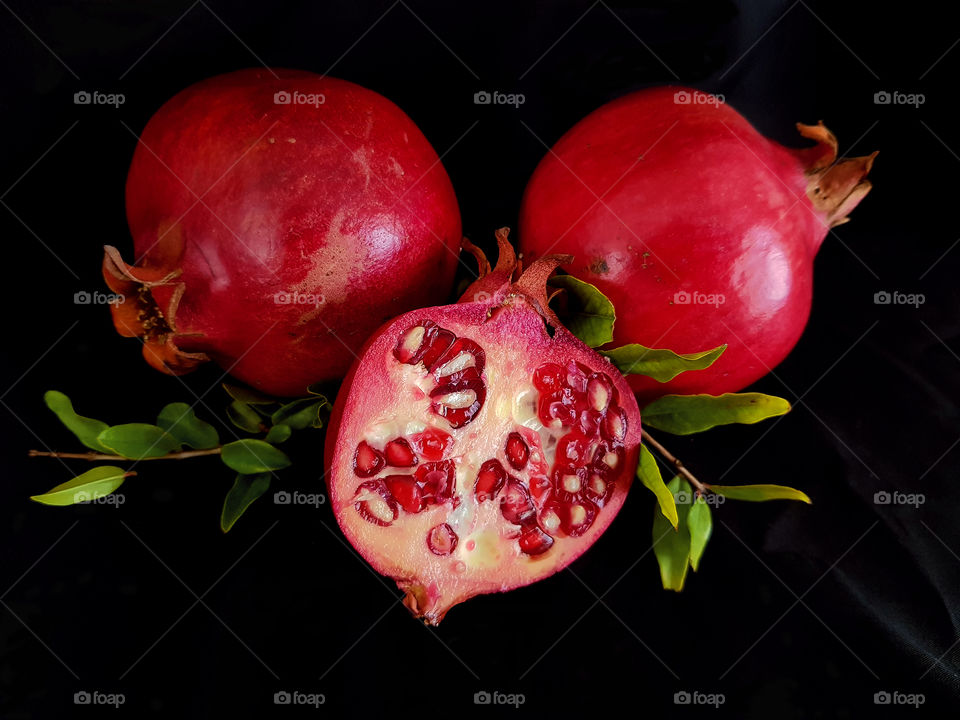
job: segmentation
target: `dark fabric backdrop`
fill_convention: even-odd
[[[930,2],[885,11],[874,3],[681,1],[631,2],[226,2],[222,0],[73,3],[0,1],[1,228],[5,251],[2,359],[2,501],[0,505],[0,715],[7,719],[87,715],[72,700],[78,690],[125,694],[123,712],[139,717],[284,716],[272,698],[280,690],[323,693],[327,703],[313,714],[366,717],[416,706],[441,716],[498,712],[472,703],[480,690],[524,694],[527,714],[627,712],[653,717],[689,712],[751,718],[953,716],[958,702],[960,534],[957,530],[960,348],[956,184],[960,135],[954,119],[957,27]],[[851,155],[880,149],[872,194],[825,243],[816,263],[816,298],[806,333],[791,357],[754,388],[795,400],[795,411],[767,425],[721,429],[672,445],[704,480],[776,482],[804,488],[815,504],[724,504],[700,571],[680,596],[662,591],[650,543],[651,497],[638,486],[610,530],[570,571],[508,595],[480,597],[454,610],[437,631],[410,620],[389,583],[372,574],[344,542],[328,508],[255,505],[227,537],[216,526],[221,500],[232,479],[215,459],[140,470],[120,507],[47,508],[26,500],[71,476],[57,460],[26,459],[28,448],[76,449],[77,444],[42,405],[42,392],[53,387],[69,393],[82,411],[117,422],[149,418],[164,402],[192,399],[181,383],[147,369],[134,342],[116,337],[104,308],[73,304],[75,291],[100,289],[100,245],[129,247],[122,188],[138,132],[163,101],[189,84],[214,74],[263,63],[331,73],[377,90],[402,106],[442,154],[479,121],[443,159],[460,198],[466,235],[489,247],[494,227],[515,224],[522,188],[544,149],[523,123],[551,144],[578,119],[608,100],[646,85],[677,81],[722,94],[769,137],[795,144],[794,122],[825,120]],[[291,449],[298,463],[282,475],[287,487],[318,492],[322,468],[320,440],[299,439]],[[525,94],[520,109],[473,105],[473,93],[484,88]],[[74,91],[124,92],[120,109],[73,105]],[[674,692],[724,693],[722,709],[675,707]],[[874,692],[924,693],[921,709],[875,706]],[[894,90],[926,96],[921,107],[874,104],[874,93]],[[881,490],[924,493],[920,508],[875,504]],[[874,304],[875,292],[923,293],[920,307]],[[200,395],[219,377],[211,366],[184,380]],[[215,387],[204,400],[219,410],[223,394]]]

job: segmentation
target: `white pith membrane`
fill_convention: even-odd
[[[554,357],[544,355],[542,347],[499,349],[493,345],[497,323],[544,323],[529,307],[502,308],[485,325],[461,327],[456,323],[440,324],[459,338],[471,340],[485,350],[482,376],[485,393],[483,404],[472,420],[456,428],[431,408],[438,399],[429,396],[438,384],[436,377],[462,371],[475,365],[473,356],[461,352],[430,373],[422,362],[407,365],[387,351],[375,377],[381,388],[363,395],[376,398],[350,410],[353,418],[363,417],[363,425],[346,421],[339,438],[345,443],[337,458],[339,492],[335,498],[338,518],[346,534],[380,572],[394,577],[409,594],[405,604],[429,623],[437,623],[449,607],[473,595],[510,589],[550,575],[577,557],[602,533],[622,503],[631,478],[625,477],[628,453],[608,455],[610,462],[620,465],[605,478],[613,486],[589,526],[577,537],[572,537],[560,526],[561,518],[544,506],[557,495],[550,490],[559,441],[572,430],[556,422],[546,428],[538,416],[539,391],[533,384],[534,370],[550,361],[564,366],[577,356],[574,351]],[[408,511],[389,496],[383,499],[383,484],[370,491],[372,484],[396,475],[413,477],[425,459],[410,468],[385,465],[370,476],[355,471],[356,449],[364,443],[385,456],[388,443],[402,437],[414,444],[418,432],[448,433],[451,439],[442,456],[456,466],[453,499],[427,504],[418,512]],[[524,488],[540,488],[530,494],[537,513],[521,525],[508,521],[501,506],[508,485],[501,486],[493,498],[480,501],[474,491],[481,466],[492,458],[499,461],[507,475],[517,479]],[[415,319],[392,325],[391,351],[399,344],[413,353],[422,338]],[[505,451],[509,434],[519,433],[530,452],[522,470],[513,467]],[[477,399],[474,392],[444,396],[445,403],[464,407]],[[582,520],[586,513],[575,498],[563,512],[568,522]],[[604,407],[618,392],[595,388],[587,396]],[[569,491],[576,492],[578,482],[591,482],[591,476],[560,478]],[[639,428],[622,428],[628,447],[639,442]],[[526,552],[521,548],[521,530],[531,539]],[[591,369],[615,375],[612,366],[596,367]],[[544,358],[527,368],[527,358]],[[594,447],[582,465],[591,465]],[[522,333],[517,345],[528,345]]]

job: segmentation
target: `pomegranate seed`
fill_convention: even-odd
[[[553,484],[555,494],[558,500],[567,503],[577,501],[581,496],[586,485],[587,473],[584,468],[577,468],[569,466],[561,466],[554,469]]]
[[[453,428],[459,428],[471,422],[483,406],[486,392],[486,387],[476,368],[468,368],[461,372],[449,376],[444,383],[435,388],[430,394],[435,401],[431,406],[431,410],[438,415],[445,418]]]
[[[615,443],[603,442],[598,445],[593,456],[592,468],[599,474],[606,476],[610,474],[618,472],[622,466],[625,456],[623,446]]]
[[[438,504],[445,502],[453,498],[455,493],[455,467],[452,460],[446,460],[438,462],[426,463],[419,466],[415,475],[417,481],[423,489],[423,496],[426,501]]]
[[[517,432],[512,432],[508,435],[505,449],[505,453],[509,463],[514,468],[521,471],[527,464],[529,457],[529,448],[521,435]]]
[[[588,383],[587,374],[590,371],[581,365],[571,360],[566,364],[566,385],[577,394],[582,394],[586,392]]]
[[[560,510],[559,505],[555,502],[547,502],[544,506],[539,515],[538,520],[540,526],[546,533],[555,533],[560,529],[561,521]]]
[[[409,475],[390,475],[383,479],[390,492],[404,510],[411,513],[417,513],[423,510],[426,506],[422,496],[421,488],[417,484],[413,477]]]
[[[566,534],[573,537],[577,537],[583,535],[590,527],[593,523],[596,516],[597,510],[596,506],[589,500],[580,500],[576,502],[568,504],[562,508],[561,517],[561,524],[562,528]]]
[[[534,524],[524,528],[518,541],[519,547],[525,554],[532,555],[539,555],[544,553],[551,548],[554,543],[554,539]]]
[[[573,425],[576,419],[576,412],[575,408],[576,398],[573,392],[568,388],[563,388],[555,392],[540,396],[538,404],[538,416],[545,426],[552,427],[569,427]]]
[[[580,465],[584,464],[588,461],[589,443],[589,439],[574,431],[567,434],[558,442],[556,450],[556,461],[559,463],[564,463],[572,465]]]
[[[535,509],[528,490],[517,478],[511,476],[507,481],[505,493],[501,501],[501,511],[504,517],[508,522],[519,525],[525,524],[534,517]]]
[[[590,409],[580,411],[575,428],[586,437],[594,437],[598,434],[601,422],[603,422],[604,418],[601,412]]]
[[[384,455],[364,441],[361,441],[358,445],[354,457],[354,470],[356,475],[360,477],[372,477],[382,470],[385,464]]]
[[[397,438],[387,443],[384,452],[387,464],[393,467],[411,467],[417,464],[418,459],[407,441],[403,438]]]
[[[587,388],[587,398],[589,407],[594,410],[600,412],[605,411],[613,399],[613,393],[615,392],[612,381],[608,376],[602,373],[593,373],[589,376]]]
[[[489,499],[494,499],[506,481],[507,473],[498,459],[490,459],[483,463],[479,470],[475,487],[475,493],[479,503]]]
[[[551,484],[549,478],[542,475],[530,477],[529,482],[531,494],[538,500],[546,496],[549,492],[551,488]]]
[[[432,372],[440,358],[456,340],[455,334],[448,330],[440,328],[431,342],[430,346],[423,355],[422,361],[427,370]]]
[[[485,352],[481,346],[474,341],[467,338],[458,338],[435,363],[435,368],[430,368],[432,372],[436,368],[436,374],[438,378],[452,375],[474,366],[478,374],[483,372],[485,361]]]
[[[547,363],[536,369],[533,375],[533,383],[536,388],[543,393],[549,393],[559,390],[562,386],[566,374],[562,367],[554,363]]]
[[[448,523],[442,523],[430,529],[427,535],[427,544],[432,553],[441,556],[446,556],[452,554],[457,546],[458,542],[458,536]]]
[[[614,482],[608,482],[600,475],[593,473],[590,477],[585,488],[585,495],[589,499],[599,508],[603,508],[608,501],[614,490]]]
[[[442,459],[447,449],[453,442],[452,436],[437,428],[429,427],[422,432],[410,435],[407,439],[419,458],[428,461],[438,461]]]
[[[366,520],[377,525],[384,526],[390,525],[398,516],[398,508],[397,503],[382,480],[372,480],[361,483],[356,490],[354,506],[358,513]]]
[[[394,355],[400,363],[415,365],[420,361],[429,348],[439,329],[435,323],[429,320],[424,320],[408,329],[402,333],[394,350]]]
[[[612,404],[607,413],[603,425],[601,426],[603,436],[607,439],[616,442],[623,442],[626,435],[627,427],[627,423],[626,414],[624,410]]]

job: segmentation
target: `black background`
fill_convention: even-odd
[[[919,2],[895,11],[864,2],[499,2],[151,2],[45,3],[1,1],[0,224],[5,251],[2,380],[3,487],[0,592],[0,714],[5,718],[132,715],[174,717],[307,715],[366,716],[415,708],[441,716],[517,713],[472,704],[476,691],[524,693],[522,713],[585,716],[614,709],[643,716],[825,717],[938,716],[957,706],[960,535],[957,531],[960,339],[955,182],[960,136],[954,119],[957,27]],[[263,499],[224,537],[216,521],[231,476],[216,459],[139,467],[122,507],[48,508],[26,500],[86,467],[26,457],[27,448],[77,449],[78,444],[41,404],[43,390],[67,391],[80,411],[112,422],[149,421],[166,401],[203,399],[200,416],[223,415],[218,371],[209,366],[180,382],[147,369],[134,342],[116,337],[104,307],[74,305],[74,292],[100,289],[100,245],[129,246],[122,189],[138,133],[162,102],[195,80],[260,63],[337,75],[386,94],[412,117],[442,155],[459,197],[467,236],[487,244],[494,228],[515,222],[524,183],[545,149],[578,119],[611,98],[650,84],[678,82],[721,93],[770,138],[797,145],[793,122],[826,120],[849,155],[880,149],[872,193],[819,252],[812,319],[795,353],[755,388],[795,400],[795,412],[767,425],[722,429],[672,446],[705,481],[783,483],[807,490],[814,505],[726,503],[715,515],[718,524],[700,570],[680,596],[662,591],[650,543],[651,497],[638,487],[607,534],[567,572],[507,595],[479,597],[452,611],[438,630],[428,630],[409,618],[390,583],[372,573],[343,540],[328,508],[277,506]],[[320,434],[291,446],[297,465],[279,476],[284,487],[321,492]],[[72,695],[79,690],[125,693],[122,711],[76,707]],[[324,693],[327,705],[310,711],[272,706],[279,690]],[[127,96],[120,109],[73,105],[73,92],[93,89]],[[925,694],[922,708],[877,708],[872,695],[881,690]],[[525,94],[521,108],[473,105],[473,93],[483,89]],[[678,690],[725,694],[723,709],[674,706]],[[874,504],[877,490],[924,493],[920,509]],[[920,108],[873,103],[880,90],[924,93]],[[882,290],[924,294],[921,307],[873,304]]]

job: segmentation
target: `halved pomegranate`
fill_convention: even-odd
[[[469,289],[460,304],[418,310],[401,316],[374,334],[350,372],[334,406],[327,437],[327,478],[332,506],[347,539],[378,571],[395,579],[407,594],[404,602],[414,615],[430,624],[437,624],[452,606],[477,594],[505,591],[543,579],[572,562],[602,534],[619,510],[630,486],[640,446],[640,413],[630,388],[608,360],[589,349],[560,325],[547,304],[546,280],[563,257],[542,258],[514,282],[516,260],[504,231],[500,231],[501,259],[493,272],[477,249],[485,275]]]

